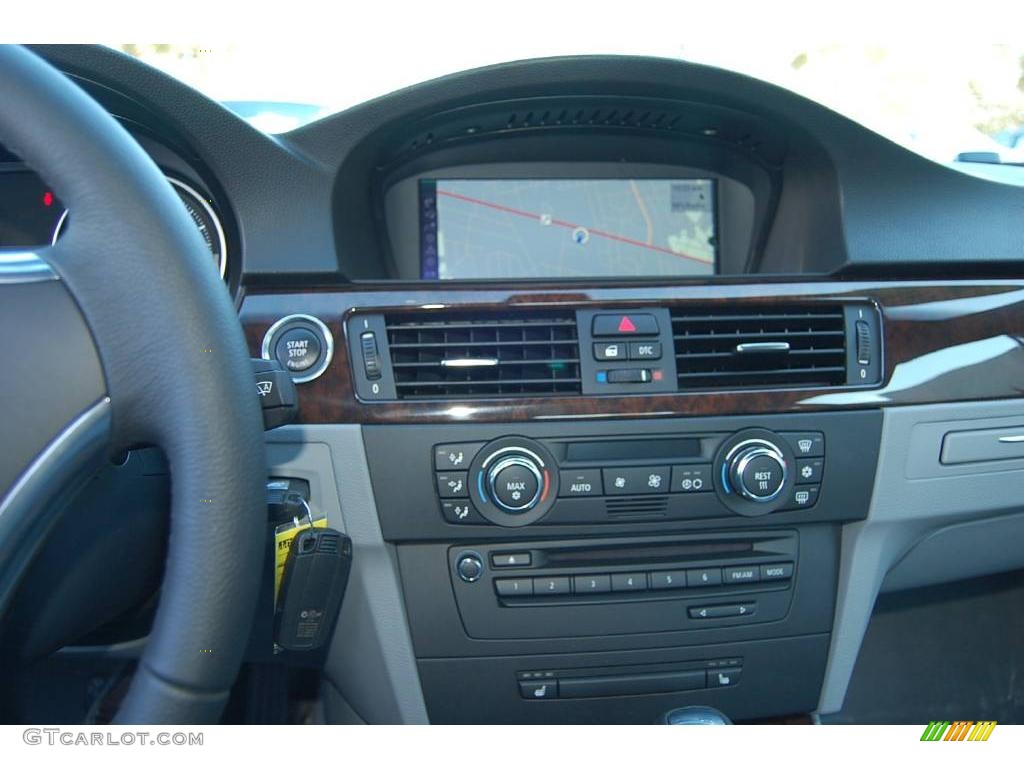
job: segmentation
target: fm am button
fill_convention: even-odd
[[[602,494],[601,470],[597,469],[585,469],[583,470],[564,470],[560,472],[560,497],[579,497],[598,496]]]

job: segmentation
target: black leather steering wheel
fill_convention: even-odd
[[[56,245],[31,252],[0,251],[0,393],[5,404],[0,429],[0,620],[25,568],[52,525],[58,524],[60,503],[77,481],[118,449],[143,444],[161,446],[169,460],[172,493],[170,536],[164,581],[151,635],[117,719],[121,723],[216,723],[241,663],[256,601],[265,542],[265,463],[261,417],[246,345],[231,299],[190,219],[159,169],[115,119],[60,73],[24,48],[0,45],[0,142],[39,173],[69,208],[74,224]]]

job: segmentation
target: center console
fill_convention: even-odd
[[[661,712],[687,704],[711,704],[737,720],[814,711],[825,668],[836,598],[840,524],[866,516],[877,458],[882,418],[877,410],[756,417],[532,422],[510,424],[366,425],[362,431],[384,539],[395,543],[411,634],[431,722],[653,722]]]

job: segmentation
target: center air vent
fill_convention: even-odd
[[[440,314],[436,313],[390,315],[386,317],[386,328],[397,397],[402,398],[444,398],[455,399],[506,396],[537,396],[580,393],[581,383],[575,313]]]
[[[742,304],[718,308],[689,308],[672,311],[672,321],[679,390],[704,389],[730,389],[750,387],[834,386],[848,383],[844,310],[841,306],[818,308],[787,306],[744,310]]]

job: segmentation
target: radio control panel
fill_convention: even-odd
[[[619,625],[637,633],[758,624],[783,618],[789,609],[799,569],[799,534],[790,530],[733,533],[714,533],[645,539],[543,541],[521,546],[498,545],[454,546],[448,552],[450,579],[468,636],[484,639],[528,637],[534,632],[572,636],[607,633]]]

